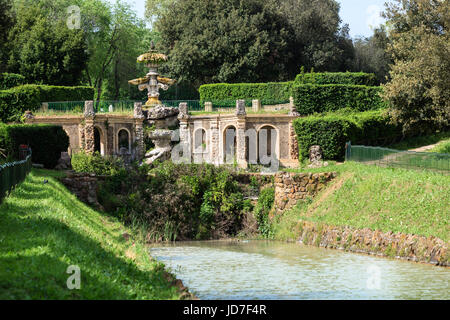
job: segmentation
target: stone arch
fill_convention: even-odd
[[[225,127],[222,133],[222,141],[223,145],[222,147],[223,155],[222,159],[224,163],[230,162],[234,162],[235,159],[237,159],[237,126],[233,124],[230,124]]]
[[[257,137],[258,144],[257,145],[258,158],[258,162],[261,162],[261,156],[260,147],[265,147],[268,149],[265,151],[263,151],[263,154],[278,159],[280,158],[280,138],[279,129],[275,126],[271,124],[263,124],[258,127],[257,132],[258,132]],[[263,146],[263,142],[260,140],[266,138],[265,146]],[[267,130],[264,135],[263,129]],[[275,133],[275,137],[271,136]]]
[[[195,129],[194,134],[194,152],[198,152],[198,150],[202,150],[204,154],[207,150],[208,147],[207,130],[202,127],[200,128]]]
[[[98,126],[94,126],[94,152],[98,152],[103,156],[104,156],[106,151],[105,134],[103,130]]]
[[[126,128],[122,127],[117,130],[117,144],[116,149],[118,154],[121,154],[121,149],[126,149],[127,153],[131,153],[131,134],[129,130]]]

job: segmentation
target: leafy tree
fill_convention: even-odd
[[[317,71],[344,71],[351,70],[354,55],[352,42],[348,34],[349,30],[348,25],[341,26],[341,20],[339,15],[340,5],[334,0],[273,0],[279,13],[289,24],[293,38],[289,40],[294,59],[291,62],[290,70],[295,71],[289,76],[294,77],[298,72],[298,67],[303,66],[309,71],[312,67]]]
[[[275,8],[258,0],[241,1],[237,0],[185,0],[173,2],[168,10],[163,13],[155,25],[161,36],[160,49],[169,53],[170,57],[167,67],[173,77],[190,81],[197,85],[214,82],[267,81],[286,78],[288,62],[291,57],[287,40],[290,36],[286,22],[275,12]]]
[[[442,128],[448,127],[450,116],[450,43],[449,32],[450,10],[450,2],[446,0],[397,0],[396,3],[387,5],[385,16],[388,21],[389,30],[391,41],[388,50],[394,61],[390,75],[392,80],[384,86],[385,98],[389,100],[392,106],[391,113],[395,121],[403,124],[405,132],[417,133],[426,131],[434,127]]]
[[[8,40],[11,51],[8,63],[8,71],[23,74],[29,82],[34,83],[56,84],[61,85],[76,85],[80,83],[83,69],[87,59],[85,38],[82,30],[68,28],[66,22],[67,14],[65,10],[69,5],[65,6],[63,1],[41,0],[37,2],[29,0],[19,0],[15,2],[16,23],[12,29]]]
[[[369,73],[374,73],[380,83],[386,83],[389,72],[389,65],[392,64],[392,60],[386,50],[389,40],[385,27],[383,26],[374,30],[374,34],[368,38],[359,38],[354,41],[355,56],[354,63],[354,71],[361,71]]]
[[[6,68],[7,50],[7,37],[11,28],[14,26],[15,18],[12,9],[12,0],[0,0],[0,72],[4,72]]]

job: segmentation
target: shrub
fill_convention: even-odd
[[[74,171],[81,173],[93,173],[97,175],[113,175],[120,171],[123,166],[123,164],[120,158],[110,157],[103,157],[97,152],[93,154],[89,154],[83,151],[81,151],[72,155],[71,163]]]
[[[334,111],[344,108],[350,108],[356,111],[362,111],[373,110],[388,107],[380,95],[382,89],[379,87],[372,87],[357,85],[329,84],[325,85],[307,84],[295,84],[292,89],[295,105],[300,114],[305,115]]]
[[[246,100],[246,105],[250,107],[252,98],[261,100],[263,104],[274,104],[283,103],[289,101],[291,94],[293,82],[281,82],[279,83],[251,83],[229,84],[223,83],[202,85],[199,89],[201,103],[210,102],[234,101],[240,99]]]
[[[0,90],[10,89],[11,88],[22,85],[26,82],[25,77],[19,74],[9,73],[0,73]]]
[[[320,145],[323,151],[324,159],[335,160],[343,160],[345,152],[345,143],[350,140],[354,144],[377,145],[391,142],[402,136],[402,131],[400,126],[392,124],[388,115],[384,110],[378,110],[359,113],[347,114],[333,113],[322,115],[316,115],[303,118],[299,118],[294,121],[294,125],[298,140],[300,157],[302,159],[307,159],[309,154],[310,147],[314,145]]]
[[[0,147],[6,150],[9,157],[17,160],[19,156],[19,146],[25,144],[32,148],[32,162],[42,164],[47,168],[51,169],[55,167],[61,155],[61,152],[67,151],[69,144],[69,138],[61,126],[51,125],[26,125],[18,124],[12,125],[0,124]]]
[[[266,188],[262,190],[260,194],[254,211],[255,217],[258,223],[258,228],[261,233],[264,237],[271,237],[272,230],[270,221],[269,220],[269,214],[273,206],[275,198],[275,189],[272,187]]]
[[[100,203],[112,213],[117,212],[120,218],[126,222],[145,227],[152,240],[195,239],[203,239],[218,238],[229,235],[234,235],[240,230],[245,202],[240,188],[233,175],[226,168],[205,164],[177,164],[167,161],[156,165],[149,172],[142,168],[136,168],[125,173],[121,171],[108,178],[100,187]]]
[[[370,86],[375,86],[379,85],[375,75],[361,72],[355,73],[345,72],[347,73],[301,73],[297,76],[295,80],[295,84],[315,84],[319,85],[330,84],[361,85]]]
[[[90,87],[69,87],[57,86],[35,85],[24,85],[5,90],[0,91],[0,117],[2,122],[6,122],[19,121],[26,110],[37,111],[41,106],[42,102],[63,101],[79,101],[92,100],[94,96],[94,88]]]

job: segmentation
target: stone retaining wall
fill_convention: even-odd
[[[303,200],[309,197],[313,197],[321,190],[325,187],[325,185],[337,176],[337,172],[321,173],[300,173],[280,172],[275,175],[275,209],[277,213],[287,210],[295,206],[298,200]]]
[[[429,263],[442,266],[450,266],[450,256],[447,245],[443,240],[432,236],[428,237],[408,234],[388,232],[374,231],[367,228],[363,229],[357,229],[341,226],[329,226],[308,221],[301,221],[298,226],[298,241],[303,244],[319,246],[320,247],[338,249],[353,252],[370,254],[380,256],[396,258],[417,262]]]
[[[98,201],[97,194],[98,186],[98,182],[104,179],[104,177],[100,177],[92,174],[74,173],[70,173],[64,178],[59,180],[74,194],[83,202],[97,208],[102,209],[102,208]]]

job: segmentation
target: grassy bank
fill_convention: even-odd
[[[405,139],[397,143],[387,146],[389,148],[399,150],[407,150],[435,144],[450,140],[450,131],[441,132],[429,135],[410,138]],[[441,152],[436,150],[431,152]]]
[[[450,240],[450,177],[432,172],[398,169],[383,168],[350,162],[340,165],[332,165],[324,168],[304,171],[317,172],[336,171],[339,175],[327,188],[310,201],[300,202],[293,208],[274,220],[273,227],[275,238],[283,240],[296,239],[296,226],[300,220],[318,222],[334,226],[347,226],[360,229],[365,228],[387,232],[397,232],[428,236],[435,236],[447,242]]]
[[[0,299],[179,299],[179,293],[164,277],[164,266],[150,258],[146,246],[123,234],[130,231],[115,219],[104,215],[90,208],[81,202],[56,180],[54,172],[34,169],[24,182],[0,205]],[[66,272],[69,265],[78,265],[81,271],[81,289],[69,290],[66,283],[69,276]]]

